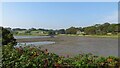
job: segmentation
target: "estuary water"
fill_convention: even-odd
[[[38,46],[50,44],[54,44],[56,42],[50,41],[44,41],[40,42],[28,42],[20,43],[18,42],[16,46],[18,47],[19,46]],[[30,38],[28,39],[35,38],[49,38],[51,36],[14,36],[15,39],[23,39]]]
[[[15,39],[19,39],[30,38],[47,38],[51,36],[14,36]]]

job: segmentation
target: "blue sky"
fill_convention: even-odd
[[[7,2],[2,4],[3,16],[3,26],[7,27],[18,28],[33,28],[31,27],[38,28],[55,29],[67,28],[72,26],[79,27],[83,27],[93,25],[95,24],[108,22],[115,23],[117,22],[118,3],[116,2]]]

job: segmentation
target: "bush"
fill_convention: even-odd
[[[1,26],[2,30],[2,45],[8,45],[6,44],[10,43],[14,45],[16,44],[16,39],[14,39],[13,34],[8,30],[2,27]]]
[[[3,66],[3,68],[54,68],[52,67],[57,68],[57,67],[60,68],[64,68],[68,67],[71,68],[75,67],[90,68],[90,67],[92,68],[101,67],[108,68],[112,66],[115,67],[120,67],[120,58],[116,57],[103,57],[95,56],[91,54],[81,54],[75,57],[71,58],[67,57],[69,58],[62,57],[57,55],[53,53],[48,53],[47,49],[44,51],[39,48],[27,46],[25,47],[12,48],[11,45],[12,44],[7,44],[9,45],[4,46],[4,57],[2,62]]]
[[[2,62],[3,64],[3,68],[19,68],[23,67],[21,68],[30,67],[35,68],[35,67],[40,68],[43,67],[41,68],[46,67],[53,67],[54,63],[54,62],[60,57],[54,54],[50,53],[49,53],[46,51],[41,51],[40,49],[32,47],[26,47],[22,48],[24,47],[15,48],[11,48],[11,47],[10,43],[9,45],[5,45],[4,48],[4,53],[3,51],[4,56],[2,57],[4,57]]]

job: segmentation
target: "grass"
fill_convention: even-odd
[[[23,31],[18,31],[17,35],[16,33],[13,33],[13,35],[22,36],[44,36],[49,34],[43,34],[38,32],[40,31],[33,31],[29,33],[25,33],[25,31],[21,32]]]
[[[92,37],[103,38],[119,38],[118,35],[85,35],[88,37]]]
[[[120,35],[82,35],[70,34],[59,34],[62,36],[76,36],[85,37],[89,37],[102,38],[120,38]]]
[[[84,35],[86,36],[82,35],[70,34],[58,34],[58,36],[74,36],[87,37],[100,38],[120,38],[120,35]],[[38,34],[13,34],[16,36],[47,36],[47,34],[40,34],[42,35]]]

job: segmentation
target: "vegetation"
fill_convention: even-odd
[[[8,45],[6,44],[10,43],[14,45],[16,44],[16,39],[14,39],[13,34],[9,31],[8,30],[3,28],[4,27],[0,27],[2,28],[2,45]]]
[[[63,68],[67,67],[74,68],[78,67],[85,68],[97,68],[95,67],[102,68],[102,67],[105,68],[114,67],[119,68],[120,66],[120,58],[116,57],[111,57],[113,56],[107,57],[101,57],[95,56],[91,54],[81,54],[77,56],[72,58],[60,56],[57,55],[52,53],[48,53],[47,49],[44,51],[43,52],[40,48],[32,47],[28,47],[28,46],[23,48],[21,47],[15,48],[11,48],[11,44],[7,44],[9,45],[4,46],[3,55],[4,53],[3,62],[2,60],[3,66],[3,68],[30,68],[28,67],[37,68]]]
[[[51,30],[49,30],[48,35],[49,35],[52,36],[50,35],[55,35],[55,31]]]
[[[44,29],[34,29],[36,28],[27,29],[15,28],[14,29],[6,28],[8,29],[15,35],[30,35],[37,36],[41,35],[39,36],[44,35],[48,35],[48,30]]]
[[[92,34],[103,35],[107,35],[109,33],[114,34],[118,34],[116,33],[120,32],[119,28],[118,28],[120,25],[120,24],[115,24],[106,23],[102,24],[97,24],[93,26],[86,27],[84,28],[84,32],[87,34]]]
[[[66,33],[65,29],[59,29],[61,30],[57,30],[58,34],[65,34]]]
[[[0,46],[0,68],[1,68],[2,64],[2,46]]]
[[[103,24],[97,24],[93,26],[83,27],[84,28],[81,27],[77,28],[73,27],[66,29],[66,33],[69,34],[77,34],[78,31],[83,32],[88,35],[107,35],[114,34],[114,35],[119,33],[120,31],[120,29],[117,27],[120,27],[120,24],[115,24],[105,23]]]
[[[4,51],[4,47],[3,49],[4,45],[12,44],[11,45],[12,48],[16,43],[16,38],[15,40],[12,33],[11,35],[11,32],[6,29],[5,29],[2,27],[0,27],[1,31],[0,29],[0,43],[1,41],[0,46],[0,68],[1,66],[2,57],[4,57],[5,55],[3,51]],[[2,48],[2,46],[3,46],[3,47]],[[3,55],[4,56],[2,56],[2,55]]]
[[[53,30],[49,29],[51,30],[45,29],[40,29],[42,28],[36,29],[37,28],[25,29],[18,28],[10,29],[12,28],[7,28],[7,30],[9,30],[15,35],[38,35],[36,36],[43,35],[49,35],[54,34],[52,35],[58,34],[56,35],[61,34],[68,34],[83,35],[110,35],[108,36],[113,35],[118,35],[120,33],[120,29],[117,27],[120,27],[120,23],[116,24],[111,24],[107,22],[108,23],[100,24],[96,24],[92,26],[84,27],[72,27],[65,29]]]
[[[78,29],[74,27],[69,27],[71,28],[66,29],[66,34],[76,34],[78,30]]]
[[[6,44],[3,44],[4,46],[2,46],[3,49],[2,49],[2,55],[4,56],[2,57],[2,68],[66,68],[67,67],[68,68],[69,67],[69,68],[78,68],[78,67],[81,67],[81,68],[109,68],[110,67],[111,68],[112,67],[112,68],[119,68],[120,67],[120,58],[118,57],[109,56],[109,57],[100,57],[100,56],[95,56],[91,54],[81,54],[77,56],[76,57],[70,58],[69,56],[65,57],[64,56],[59,56],[53,53],[49,53],[47,49],[46,50],[41,50],[40,48],[37,48],[37,47],[30,47],[30,46],[25,46],[25,47],[14,47],[14,45],[15,43],[13,43],[13,42],[15,42],[15,40],[12,40],[13,41],[7,42]],[[5,35],[4,35],[5,37],[3,37],[6,42],[10,38],[13,39],[13,36],[10,33],[9,31],[6,30],[3,28],[3,30],[5,30],[5,32],[8,32],[8,33],[5,33]],[[9,35],[12,36],[12,37],[9,37]],[[6,37],[9,37],[9,38],[6,38]],[[2,44],[4,41],[2,41]],[[9,43],[12,42],[12,43]]]

